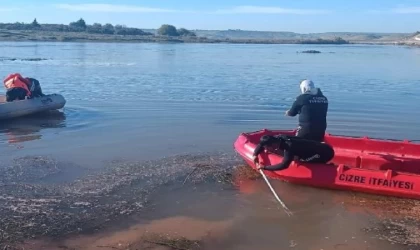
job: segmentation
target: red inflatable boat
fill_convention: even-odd
[[[290,182],[324,188],[348,190],[406,198],[420,199],[420,145],[407,141],[396,141],[349,137],[327,134],[324,141],[334,147],[335,153],[334,159],[328,164],[316,164],[293,162],[288,169],[280,171],[265,171],[266,175],[272,178],[281,179]],[[235,149],[252,168],[256,169],[252,159],[252,155],[260,139],[264,135],[286,134],[293,135],[296,131],[266,130],[240,134],[234,144]],[[260,163],[264,165],[272,165],[281,162],[282,156],[264,150],[259,156]]]

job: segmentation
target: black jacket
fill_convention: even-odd
[[[29,80],[30,84],[31,85],[27,87],[29,88],[31,92],[31,97],[29,98],[40,97],[45,96],[42,91],[42,89],[38,80],[33,78],[26,78]]]
[[[305,127],[305,126],[325,128],[328,125],[326,120],[328,109],[328,100],[323,94],[320,89],[316,89],[318,93],[314,94],[308,93],[302,94],[298,96],[290,109],[288,113],[289,116],[295,116],[299,113],[299,125]]]

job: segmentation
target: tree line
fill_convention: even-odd
[[[195,37],[196,35],[195,33],[184,28],[177,29],[175,26],[167,24],[164,24],[159,28],[157,32],[159,35],[170,36],[190,36]]]
[[[109,23],[103,25],[99,23],[95,23],[91,25],[86,24],[86,23],[82,17],[78,21],[72,22],[67,25],[63,24],[39,24],[36,18],[32,23],[15,22],[17,23],[0,23],[0,29],[7,30],[39,31],[58,32],[84,32],[94,34],[121,35],[153,35],[152,33],[143,31],[142,29],[128,27],[124,25],[113,25]],[[167,36],[196,36],[195,33],[183,28],[178,29],[171,25],[164,24],[157,31],[158,35]]]

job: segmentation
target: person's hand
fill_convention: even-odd
[[[289,110],[288,110],[286,111],[285,112],[285,116],[289,116]]]
[[[256,164],[260,163],[259,162],[258,156],[255,156],[254,154],[253,158],[252,158],[254,163]]]
[[[263,169],[264,166],[258,163],[256,165],[257,170]]]

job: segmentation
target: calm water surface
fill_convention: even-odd
[[[31,117],[0,123],[0,153],[3,160],[29,155],[48,155],[86,165],[101,166],[101,161],[118,158],[137,160],[146,160],[178,153],[190,153],[226,150],[232,151],[232,144],[240,132],[264,128],[277,129],[290,129],[296,127],[296,119],[282,116],[299,93],[299,80],[310,77],[331,101],[328,119],[330,133],[388,138],[419,140],[420,107],[418,94],[420,90],[420,49],[388,46],[339,45],[341,46],[189,44],[104,44],[82,43],[0,43],[0,77],[15,71],[39,79],[45,93],[61,93],[68,100],[64,111],[40,117]],[[316,197],[326,200],[325,207],[318,205],[304,215],[305,220],[319,226],[299,231],[305,223],[284,222],[295,235],[284,236],[283,247],[292,246],[297,234],[310,235],[318,241],[298,242],[307,249],[309,242],[315,242],[314,249],[322,249],[322,244],[341,249],[371,249],[367,238],[354,245],[339,245],[340,240],[347,242],[358,236],[360,228],[367,223],[363,218],[351,215],[341,216],[343,212],[335,207],[328,191],[311,190],[299,193],[308,204],[318,201]],[[240,220],[233,227],[244,231],[232,229],[232,238],[223,244],[231,249],[246,249],[244,244],[253,249],[264,239],[266,249],[273,249],[279,242],[269,242],[278,234],[287,234],[281,223],[282,217],[254,212],[262,208],[248,206]],[[260,184],[265,198],[255,198],[253,202],[273,202],[265,186]],[[254,232],[243,229],[254,225],[261,235],[253,240]],[[296,52],[310,49],[320,50],[322,54],[304,54]],[[250,240],[241,243],[240,233],[246,233]],[[337,223],[350,223],[348,229],[340,229]],[[336,242],[322,242],[336,234]],[[322,210],[335,215],[331,218],[325,215]],[[324,234],[314,235],[318,230],[325,230]],[[39,61],[26,61],[34,58],[47,59]],[[162,202],[172,202],[168,197]]]
[[[377,137],[420,139],[417,126],[420,114],[417,94],[420,90],[420,49],[386,46],[346,46],[255,45],[147,44],[34,43],[0,43],[0,75],[17,72],[40,79],[45,93],[62,93],[68,101],[63,114],[45,119],[33,118],[33,122],[19,121],[8,123],[2,122],[0,138],[1,156],[13,156],[42,153],[59,154],[71,157],[101,158],[105,157],[142,157],[195,150],[230,149],[234,139],[242,131],[256,130],[262,128],[294,128],[297,120],[282,116],[299,92],[298,84],[301,79],[309,77],[321,88],[330,100],[329,132]],[[323,54],[299,54],[295,52],[309,49],[319,49]],[[8,61],[9,58],[23,59],[34,58],[48,59],[41,61]],[[12,137],[21,137],[19,145],[11,144]]]

